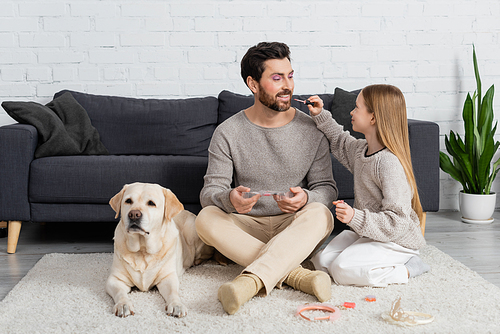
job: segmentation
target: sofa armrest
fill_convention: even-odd
[[[0,221],[5,221],[13,220],[20,221],[28,221],[31,219],[30,212],[30,207],[28,197],[28,189],[30,165],[33,160],[38,141],[38,133],[34,126],[23,124],[13,124],[0,127]]]
[[[439,210],[439,191],[440,187],[439,182],[439,127],[435,122],[408,119],[408,125],[410,146],[412,163],[423,211],[426,212]]]

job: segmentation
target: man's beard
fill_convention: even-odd
[[[280,112],[287,111],[291,106],[291,98],[288,102],[284,102],[278,101],[277,96],[284,95],[291,95],[291,91],[289,90],[285,90],[280,92],[275,96],[274,97],[269,94],[260,86],[259,93],[260,91],[259,97],[259,101],[265,106],[272,110]]]

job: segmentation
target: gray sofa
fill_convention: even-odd
[[[109,199],[121,189],[124,184],[135,182],[157,183],[172,190],[188,210],[198,214],[200,209],[199,196],[208,161],[207,152],[211,137],[216,126],[235,113],[253,104],[253,97],[222,91],[218,97],[175,99],[140,99],[112,96],[103,96],[71,91],[61,91],[55,94],[54,101],[65,93],[69,92],[87,113],[93,127],[97,130],[100,140],[109,154],[89,154],[44,156],[35,158],[41,140],[46,141],[33,124],[14,124],[0,127],[0,221],[9,221],[8,253],[15,253],[21,222],[65,222],[70,223],[109,222],[116,223],[115,214],[108,204]],[[436,123],[409,119],[409,128],[411,151],[418,188],[424,211],[437,211],[439,207],[439,129]],[[325,103],[325,109],[330,110],[335,118],[350,131],[350,115],[357,93],[336,89],[335,94],[319,94]],[[353,176],[332,157],[334,174],[339,190],[339,197],[353,204]],[[294,101],[293,106],[307,113],[304,105]],[[297,95],[300,100],[309,96]]]

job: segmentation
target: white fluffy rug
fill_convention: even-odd
[[[105,293],[105,283],[112,260],[112,254],[50,254],[43,257],[0,304],[0,333],[7,333],[233,333],[500,333],[500,289],[486,281],[477,274],[432,246],[426,246],[421,252],[422,258],[432,267],[431,272],[410,280],[408,285],[393,285],[386,288],[363,288],[332,285],[332,298],[329,303],[337,305],[347,302],[356,302],[356,308],[341,311],[341,317],[334,322],[320,321],[309,322],[295,316],[296,309],[300,304],[316,302],[313,297],[291,289],[275,290],[267,297],[256,297],[247,303],[233,316],[226,315],[217,299],[217,290],[221,284],[234,278],[242,268],[236,265],[222,267],[211,262],[189,269],[184,275],[181,282],[181,297],[189,309],[187,317],[178,319],[167,316],[164,311],[164,301],[157,291],[145,292],[134,291],[131,296],[137,315],[126,318],[117,318],[112,313],[113,300]],[[429,324],[406,328],[386,323],[381,317],[381,313],[388,311],[392,303],[398,296],[402,296],[402,306],[405,311],[416,311],[434,315],[435,321]],[[374,295],[378,301],[371,303],[364,301],[365,295]]]

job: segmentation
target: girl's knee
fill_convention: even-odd
[[[343,285],[347,285],[346,282],[346,277],[348,273],[348,271],[344,268],[343,264],[339,261],[338,257],[333,261],[331,262],[328,268],[328,270],[334,281],[338,284]]]
[[[345,260],[339,257],[331,263],[328,269],[330,274],[335,282],[340,285],[368,286],[371,286],[372,284],[369,276],[363,268],[359,266],[353,266],[351,261]]]

